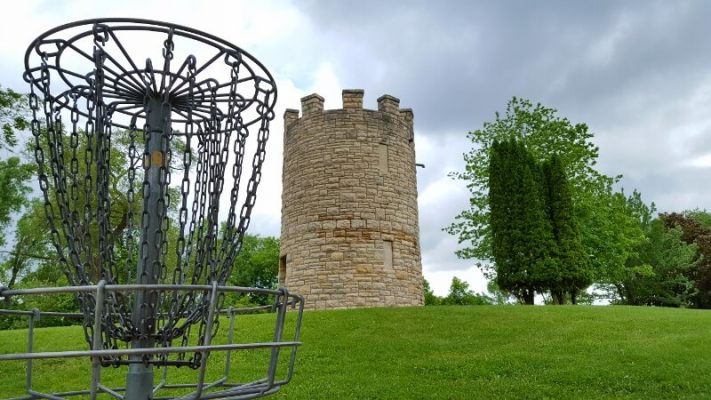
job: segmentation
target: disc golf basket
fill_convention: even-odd
[[[273,393],[292,378],[304,300],[284,289],[273,290],[227,286],[253,209],[276,99],[276,83],[262,64],[241,49],[212,35],[177,25],[137,19],[104,19],[75,22],[52,29],[35,40],[27,50],[25,79],[31,86],[32,131],[41,192],[52,241],[70,286],[20,290],[0,289],[0,298],[67,293],[75,295],[82,313],[78,314],[89,349],[33,353],[33,327],[38,318],[78,315],[38,310],[14,313],[29,317],[28,353],[0,355],[0,360],[25,360],[27,367],[27,399],[60,399],[76,395],[134,400],[168,398],[191,399],[247,399]],[[32,361],[50,358],[87,358],[93,361],[86,389],[51,394],[33,389]],[[266,339],[245,329],[235,328],[235,316],[246,312],[272,312]],[[226,308],[226,299],[239,295],[269,297],[268,306],[248,308]],[[102,367],[115,367],[125,373],[125,385],[110,387],[101,381]],[[168,370],[178,367],[195,370],[190,383],[173,383],[168,380]],[[223,373],[213,381],[208,378],[209,357],[225,361]],[[233,382],[230,376],[238,360],[240,369],[258,373],[251,379]],[[154,378],[154,369],[162,370],[162,378]],[[262,325],[267,315],[253,318]],[[239,343],[238,335],[254,340]],[[229,321],[229,329],[219,329],[224,321]],[[251,167],[242,167],[251,154]],[[287,316],[287,308],[298,310]]]

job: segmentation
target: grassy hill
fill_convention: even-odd
[[[711,370],[711,312],[695,310],[622,307],[566,307],[477,306],[350,310],[306,312],[302,332],[303,346],[299,351],[294,380],[272,399],[682,399],[711,399],[711,382],[707,371]],[[68,388],[85,381],[88,362],[84,360],[38,362],[38,386],[48,389]],[[46,343],[39,350],[81,347],[80,328],[38,328],[38,340]],[[0,362],[0,397],[20,395],[24,381],[24,368],[17,362]],[[1,331],[0,353],[22,351],[25,331]],[[245,333],[267,325],[264,316],[252,316],[241,319],[238,330]],[[107,369],[105,375],[110,384],[112,369]],[[238,364],[237,369],[250,369]]]

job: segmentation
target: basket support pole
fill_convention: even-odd
[[[142,228],[140,257],[137,266],[137,282],[143,284],[156,284],[160,268],[161,229],[165,204],[163,188],[166,180],[167,168],[164,141],[169,140],[165,136],[170,124],[170,110],[159,97],[148,97],[147,102],[147,138],[144,156],[144,176]],[[132,348],[154,348],[153,335],[155,330],[157,293],[145,290],[136,293],[132,317],[133,326],[140,330],[141,336],[132,341]],[[127,379],[125,400],[144,400],[153,399],[154,368],[142,356],[131,356],[132,363],[129,367]]]

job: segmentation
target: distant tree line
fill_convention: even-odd
[[[424,297],[426,306],[441,305],[487,305],[494,304],[494,299],[484,294],[476,293],[470,289],[469,283],[460,279],[455,276],[452,279],[449,292],[445,297],[436,296],[433,292],[428,281],[424,278],[423,283]]]

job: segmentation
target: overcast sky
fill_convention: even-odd
[[[0,85],[24,92],[28,90],[21,78],[25,49],[34,38],[52,27],[77,20],[101,17],[136,17],[176,23],[208,32],[235,44],[261,60],[277,79],[279,94],[277,112],[251,232],[279,236],[280,220],[282,114],[285,108],[299,108],[301,96],[316,92],[326,98],[326,108],[341,108],[341,89],[360,88],[365,90],[364,107],[377,109],[376,98],[386,93],[401,99],[401,106],[414,109],[417,161],[427,166],[418,170],[420,224],[424,274],[438,294],[446,294],[452,275],[468,281],[481,292],[486,284],[471,260],[458,260],[454,254],[456,239],[441,231],[468,203],[468,193],[462,182],[449,180],[447,172],[463,169],[462,153],[471,147],[465,135],[504,110],[511,96],[520,96],[559,110],[559,115],[588,124],[600,149],[599,170],[610,175],[623,174],[622,184],[626,190],[639,189],[646,201],[655,201],[660,212],[709,207],[711,155],[711,2],[703,1],[380,1],[256,1],[250,2],[146,1],[20,1],[4,6],[0,35]]]

